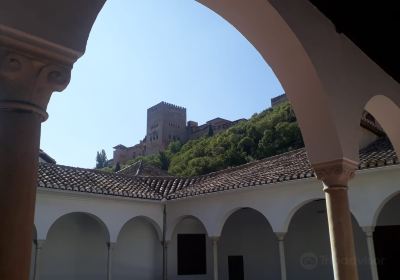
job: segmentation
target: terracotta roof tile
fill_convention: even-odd
[[[43,163],[39,165],[38,187],[90,193],[154,200],[161,200],[162,198],[173,199],[243,188],[313,177],[314,173],[308,160],[306,152],[304,148],[272,157],[201,176],[188,178],[168,176],[136,176],[102,172],[90,169],[77,168]],[[360,151],[360,169],[364,169],[397,164],[399,161],[390,143],[386,138],[381,138]]]

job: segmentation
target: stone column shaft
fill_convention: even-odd
[[[351,161],[342,159],[314,166],[317,176],[324,184],[329,230],[332,259],[335,280],[358,280],[357,261],[355,251],[352,223],[348,195],[348,182],[353,176],[358,164]]]
[[[374,227],[363,227],[363,229],[366,235],[368,249],[370,264],[372,279],[373,280],[379,280],[378,272],[377,267],[375,251],[374,246],[374,242],[373,237]]]
[[[286,266],[285,253],[284,238],[286,233],[280,232],[278,233],[276,233],[276,234],[278,238],[279,252],[280,260],[281,276],[281,280],[286,280],[287,278]]]
[[[32,243],[34,212],[36,192],[41,122],[47,118],[46,108],[52,92],[63,90],[69,82],[72,64],[78,57],[74,52],[52,43],[14,29],[0,25],[0,194],[0,212],[4,218],[0,220],[0,279],[15,280],[25,280],[29,278]]]

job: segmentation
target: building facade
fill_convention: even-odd
[[[333,269],[331,259],[326,208],[321,184],[308,161],[305,148],[284,154],[206,175],[190,178],[158,176],[145,176],[138,172],[135,176],[109,173],[44,163],[40,164],[36,205],[31,272],[31,279],[50,280],[54,279],[71,280],[180,279],[184,280],[275,279],[289,280],[308,279],[314,280],[333,279]],[[357,175],[350,185],[349,199],[355,242],[357,263],[360,279],[367,280],[389,279],[397,269],[397,257],[400,253],[400,219],[398,214],[400,210],[400,163],[389,141],[384,138],[379,138],[360,150],[360,163]]]

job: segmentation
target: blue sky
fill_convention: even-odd
[[[112,147],[118,144],[132,146],[146,135],[146,109],[162,101],[186,107],[188,120],[194,120],[200,124],[215,117],[221,117],[233,120],[240,118],[248,118],[255,112],[259,112],[270,106],[270,98],[283,93],[281,86],[271,69],[250,43],[232,26],[216,14],[195,1],[183,0],[108,0],[97,18],[89,38],[85,55],[74,66],[71,83],[64,92],[54,93],[48,107],[49,118],[42,126],[41,148],[57,160],[58,164],[91,168],[95,166],[95,157],[98,150],[105,149],[108,158],[112,158]]]

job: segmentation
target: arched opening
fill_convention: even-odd
[[[285,246],[287,273],[287,279],[291,280],[300,279],[309,279],[314,280],[327,279],[334,279],[330,246],[329,233],[325,200],[321,199],[309,203],[300,208],[293,216],[289,226],[289,229],[285,237]],[[371,279],[368,252],[365,234],[352,215],[353,228],[359,275],[360,279]]]
[[[52,280],[54,279],[67,280],[73,279],[78,280],[107,280],[107,242],[109,241],[108,232],[104,224],[97,218],[90,214],[80,212],[67,214],[58,219],[51,227],[49,231],[41,253],[41,267],[39,272],[39,278],[43,280]]]
[[[112,251],[112,266],[111,270],[112,274],[112,279],[118,280],[141,279],[146,280],[161,279],[162,273],[162,248],[157,231],[153,224],[146,217],[136,217],[127,222],[123,227],[120,232],[115,246]]]
[[[251,208],[242,208],[231,215],[224,224],[221,236],[218,243],[219,273],[220,279],[244,279],[242,278],[233,278],[231,277],[242,273],[245,279],[280,279],[280,269],[278,245],[277,238],[265,217],[259,212]]]
[[[397,194],[388,201],[383,207],[378,216],[378,217],[374,233],[374,245],[379,277],[381,279],[394,279],[393,277],[398,274],[398,265],[400,262],[400,215],[399,217],[400,209],[400,194]]]
[[[195,277],[200,277],[200,279],[212,279],[212,242],[208,236],[207,231],[202,222],[194,216],[185,216],[175,226],[172,237],[168,245],[168,279],[192,279]]]
[[[378,127],[382,127],[387,135],[397,154],[400,155],[400,130],[398,124],[394,120],[400,120],[400,109],[398,104],[397,104],[387,97],[383,95],[376,95],[368,101],[368,102],[364,108],[373,116],[377,123]]]

